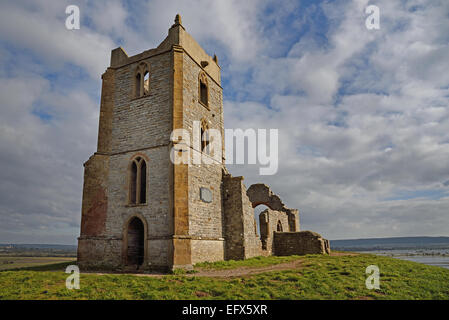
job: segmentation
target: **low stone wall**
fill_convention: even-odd
[[[330,250],[329,241],[326,239],[324,239],[317,233],[309,231],[303,231],[299,232],[274,232],[273,247],[273,254],[279,256],[295,255],[316,254],[329,254]]]

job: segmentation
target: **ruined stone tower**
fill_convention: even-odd
[[[275,231],[288,231],[299,234],[298,210],[285,208],[279,198],[263,185],[255,185],[246,191],[242,177],[232,177],[226,170],[224,159],[211,158],[212,164],[172,164],[170,153],[177,138],[170,135],[174,129],[195,130],[194,121],[200,123],[201,134],[209,129],[219,130],[223,136],[223,98],[218,59],[208,55],[186,31],[178,14],[165,39],[158,47],[130,57],[120,48],[112,50],[110,65],[102,76],[102,88],[97,152],[85,163],[81,232],[78,242],[78,262],[81,268],[123,269],[128,266],[143,269],[158,269],[189,268],[196,262],[244,258],[275,253]],[[257,235],[253,208],[261,202],[270,207],[261,217],[261,236]],[[310,237],[320,251],[326,250],[326,242],[319,235]],[[197,147],[191,142],[190,152],[206,155],[203,142]]]

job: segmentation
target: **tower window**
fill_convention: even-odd
[[[135,204],[136,202],[136,196],[137,176],[137,165],[135,161],[133,161],[131,166],[130,179],[130,202],[131,204]]]
[[[143,84],[144,91],[144,95],[148,95],[149,93],[149,73],[147,70],[144,75]]]
[[[140,203],[146,203],[146,165],[145,161],[142,161],[140,171]]]
[[[144,159],[140,157],[136,157],[131,163],[129,173],[130,177],[129,180],[130,185],[129,186],[129,204],[146,204],[147,178],[147,167],[146,163]]]
[[[141,87],[140,83],[141,85],[141,75],[139,72],[136,76],[135,83],[136,97],[140,97],[141,96],[140,91],[141,93],[140,87]]]
[[[201,72],[199,76],[199,100],[201,103],[207,107],[208,107],[208,88],[207,77],[205,73],[203,72]]]
[[[149,93],[150,85],[149,68],[147,64],[145,63],[141,63],[136,69],[135,77],[134,92],[134,97],[137,98],[148,95]]]
[[[200,84],[200,99],[203,104],[207,105],[208,101],[207,96],[207,86],[202,81]]]

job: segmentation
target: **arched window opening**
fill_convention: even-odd
[[[207,86],[202,81],[200,84],[200,91],[201,97],[200,99],[203,104],[207,105],[208,103],[207,90]]]
[[[283,232],[282,224],[280,220],[279,220],[277,224],[277,231],[279,232]]]
[[[144,95],[148,95],[149,93],[149,72],[147,71],[145,71],[143,81]]]
[[[263,204],[260,204],[254,208],[254,217],[256,224],[256,232],[259,237],[266,237],[268,236],[267,232],[269,231],[265,229],[265,225],[261,226],[263,227],[261,229],[260,219],[261,221],[260,215],[262,212],[270,208]]]
[[[206,74],[203,72],[201,72],[199,76],[199,100],[201,103],[207,107],[208,107],[208,86]]]
[[[136,76],[135,77],[135,98],[137,98],[145,96],[149,94],[149,89],[150,89],[149,85],[150,81],[149,67],[147,63],[143,62],[137,66],[137,67],[135,71]]]
[[[145,160],[140,157],[136,157],[132,162],[130,168],[130,174],[129,201],[130,204],[146,204],[147,195],[146,197],[147,189],[147,166]]]
[[[131,169],[130,176],[131,174],[130,181],[130,204],[135,204],[136,202],[136,194],[137,176],[137,166],[136,162],[133,161],[132,166],[131,164]]]
[[[261,241],[263,250],[267,250],[269,234],[270,234],[268,217],[267,214],[267,209],[269,209],[266,205],[262,204],[260,204],[254,208],[254,216],[257,223],[258,223],[257,228],[257,234],[259,237]]]
[[[127,232],[127,265],[135,265],[139,266],[143,264],[144,260],[144,255],[145,247],[144,243],[145,239],[145,228],[143,223],[140,218],[135,217],[130,220],[128,225]]]
[[[140,176],[140,203],[146,203],[146,165],[145,161],[142,161],[141,163]]]
[[[141,89],[140,91],[141,85],[141,74],[139,73],[138,72],[136,76],[135,83],[136,97],[140,97],[141,95]]]

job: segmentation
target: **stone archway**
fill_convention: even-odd
[[[265,205],[272,210],[283,212],[287,215],[288,219],[288,226],[286,226],[286,231],[294,232],[299,230],[299,213],[297,209],[291,209],[286,207],[278,195],[274,194],[268,186],[260,183],[251,185],[247,190],[247,195],[251,203],[253,208],[261,204]]]

